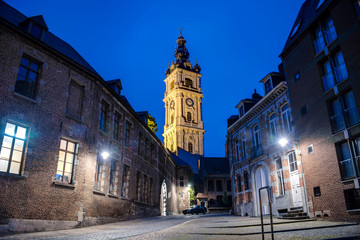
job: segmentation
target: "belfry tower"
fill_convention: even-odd
[[[202,100],[203,96],[201,86],[201,67],[196,63],[193,67],[189,60],[189,53],[185,45],[186,41],[180,31],[180,36],[176,42],[178,46],[175,50],[175,60],[165,72],[166,76],[165,82],[166,84],[166,89],[163,100],[165,103],[165,123],[163,136],[165,145],[171,152],[176,152],[177,147],[181,148],[191,153],[202,155],[204,154],[204,149],[203,144],[204,140],[203,136],[205,132],[202,119]]]

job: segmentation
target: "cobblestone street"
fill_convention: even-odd
[[[261,239],[261,233],[260,218],[243,217],[224,215],[192,215],[188,216],[176,215],[177,216],[158,217],[134,220],[77,229],[57,231],[31,233],[0,237],[0,239],[65,239],[69,240],[86,239],[173,239],[179,240],[182,239]],[[354,237],[348,239],[360,239],[360,227],[357,223],[306,220],[304,221],[294,221],[274,219],[274,233],[275,239],[322,239],[335,238]],[[267,217],[264,222],[269,225],[265,225],[265,239],[271,239],[269,220]]]

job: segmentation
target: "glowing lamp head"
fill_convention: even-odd
[[[281,138],[278,142],[283,148],[288,142],[289,141],[285,138]]]
[[[102,153],[101,154],[102,158],[105,160],[109,157],[109,153],[108,152],[104,152]]]

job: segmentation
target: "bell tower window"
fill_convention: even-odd
[[[192,116],[190,112],[187,112],[187,121],[190,122],[192,121]]]
[[[193,87],[193,81],[191,79],[187,78],[185,78],[185,86],[188,87]]]
[[[193,153],[193,144],[192,143],[188,143],[188,151],[191,153]]]

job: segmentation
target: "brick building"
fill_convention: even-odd
[[[303,3],[281,55],[289,88],[296,132],[302,156],[310,216],[321,217],[330,217],[338,219],[360,219],[360,191],[359,187],[360,167],[359,155],[360,151],[360,129],[359,124],[360,100],[360,12],[359,1],[347,0],[308,0]]]
[[[0,165],[0,223],[2,230],[27,231],[55,228],[64,228],[139,217],[170,214],[177,211],[177,198],[175,182],[176,165],[171,155],[161,142],[134,111],[129,103],[121,93],[122,86],[120,80],[105,81],[71,46],[51,33],[42,16],[27,17],[0,0],[0,77],[1,81],[0,94],[0,143],[1,148]]]
[[[297,150],[297,146],[294,142],[294,131],[293,122],[287,89],[287,85],[283,73],[271,72],[260,81],[263,84],[266,96],[262,97],[255,91],[251,99],[243,99],[236,107],[239,111],[239,115],[233,116],[228,119],[227,142],[227,153],[230,163],[230,174],[232,178],[232,184],[234,211],[235,215],[248,216],[260,216],[259,189],[268,186],[272,188],[273,202],[273,215],[284,216],[294,209],[299,212],[306,211],[305,200],[304,187],[301,169],[301,156]],[[279,140],[286,136],[291,141],[284,146],[280,146]],[[263,206],[262,209],[263,214],[270,214],[269,206]],[[302,212],[302,216],[307,215]]]

